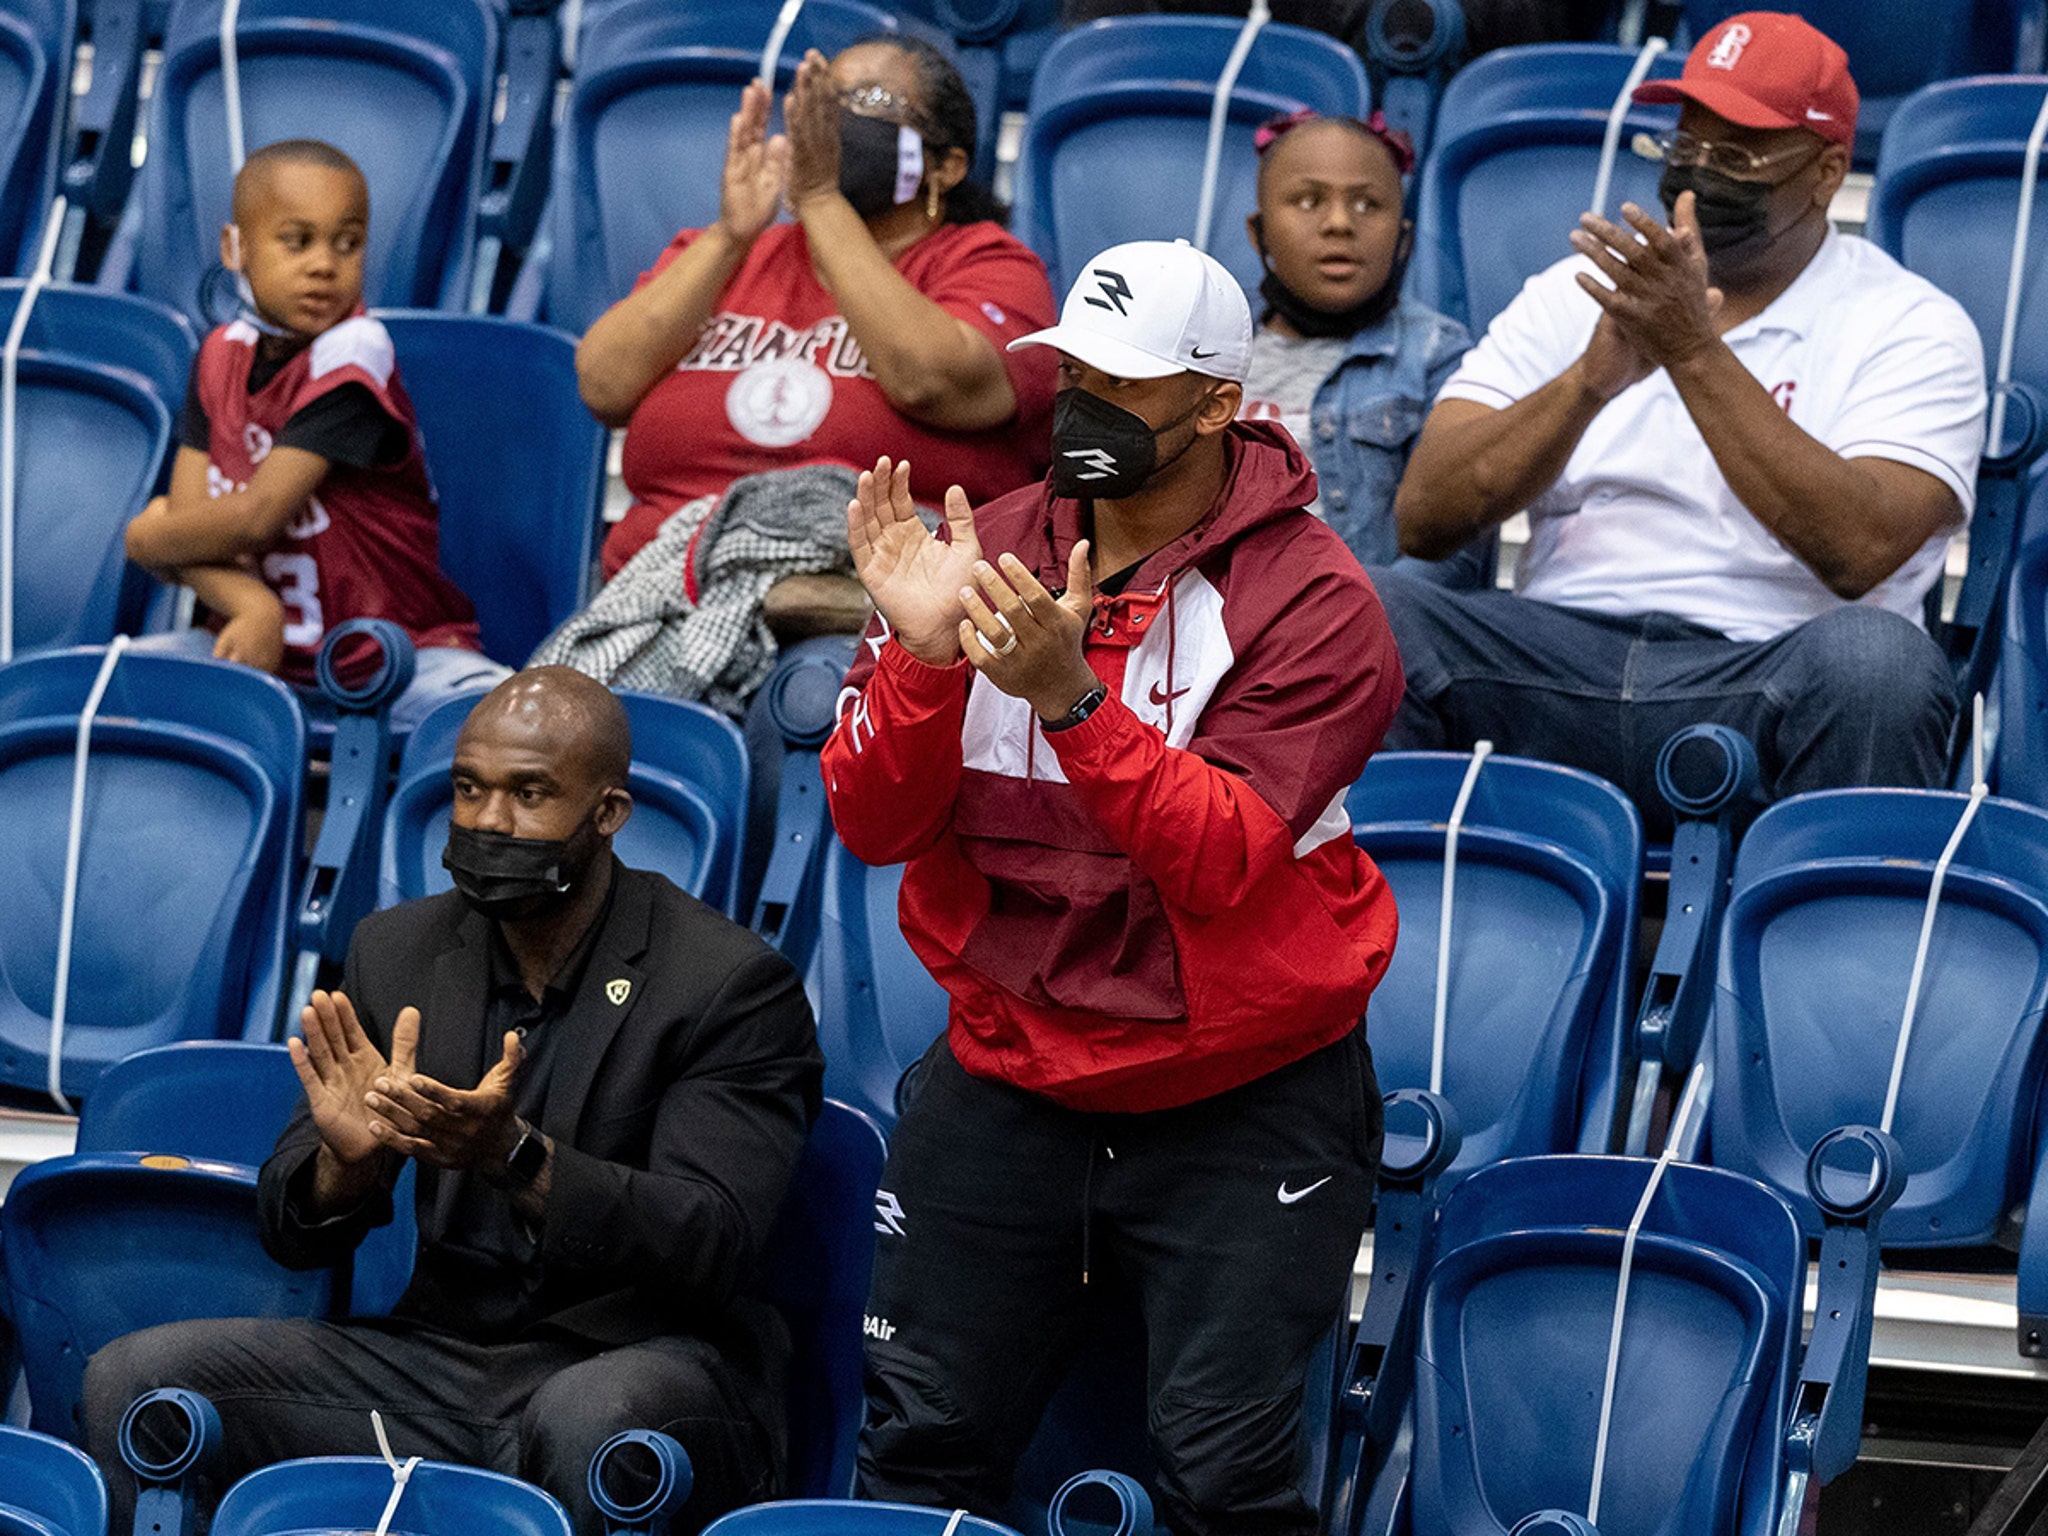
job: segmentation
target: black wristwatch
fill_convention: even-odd
[[[521,1121],[521,1134],[505,1161],[502,1183],[513,1188],[524,1188],[532,1184],[545,1166],[548,1158],[548,1146],[545,1138],[537,1129]]]
[[[1086,721],[1106,699],[1107,691],[1104,685],[1097,683],[1072,706],[1067,713],[1054,722],[1041,722],[1041,729],[1048,734],[1070,729]]]

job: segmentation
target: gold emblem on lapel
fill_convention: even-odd
[[[632,985],[631,980],[619,978],[608,982],[605,987],[605,993],[609,1001],[616,1006],[624,1004],[630,994]]]

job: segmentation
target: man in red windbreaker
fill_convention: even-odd
[[[1060,349],[1050,478],[973,512],[954,486],[942,542],[917,521],[906,466],[881,460],[848,510],[855,564],[878,609],[823,759],[839,835],[869,863],[909,860],[900,898],[904,936],[951,996],[949,1030],[922,1062],[889,1155],[867,1332],[868,1414],[859,1463],[864,1495],[996,1513],[1038,1418],[1077,1350],[1095,1285],[1110,1277],[1134,1293],[1148,1328],[1151,1422],[1166,1524],[1187,1536],[1219,1531],[1315,1532],[1318,1514],[1295,1485],[1305,1362],[1343,1303],[1372,1197],[1382,1113],[1362,1019],[1396,940],[1392,893],[1351,837],[1344,799],[1401,701],[1401,668],[1375,592],[1341,539],[1303,509],[1316,495],[1310,465],[1283,428],[1236,421],[1252,330],[1245,297],[1221,265],[1184,243],[1138,242],[1108,249],[1081,272],[1054,327],[1014,343]]]

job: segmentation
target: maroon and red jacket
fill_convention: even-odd
[[[1316,495],[1313,471],[1290,437],[1267,424],[1236,423],[1226,434],[1226,480],[1217,504],[1192,530],[1145,560],[1118,597],[1098,596],[1085,654],[1110,695],[1084,724],[1046,736],[1027,702],[1005,696],[962,661],[941,670],[918,662],[875,620],[853,669],[822,761],[832,815],[845,845],[871,865],[907,860],[899,911],[908,942],[950,995],[950,1045],[964,1068],[1086,1111],[1148,1111],[1196,1101],[1262,1076],[1341,1038],[1358,1024],[1392,954],[1398,923],[1391,889],[1351,836],[1343,797],[1380,741],[1402,697],[1402,670],[1377,594],[1340,538],[1302,508]],[[1010,550],[1056,591],[1081,530],[1081,505],[1032,485],[977,511],[977,533],[988,558]]]

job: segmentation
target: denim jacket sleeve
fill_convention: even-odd
[[[1321,484],[1320,511],[1367,567],[1390,565],[1400,558],[1392,511],[1394,495],[1434,396],[1471,342],[1460,323],[1406,300],[1382,322],[1357,334],[1339,365],[1319,388],[1311,412],[1311,442],[1307,445]],[[1417,562],[1427,575],[1447,562]]]

